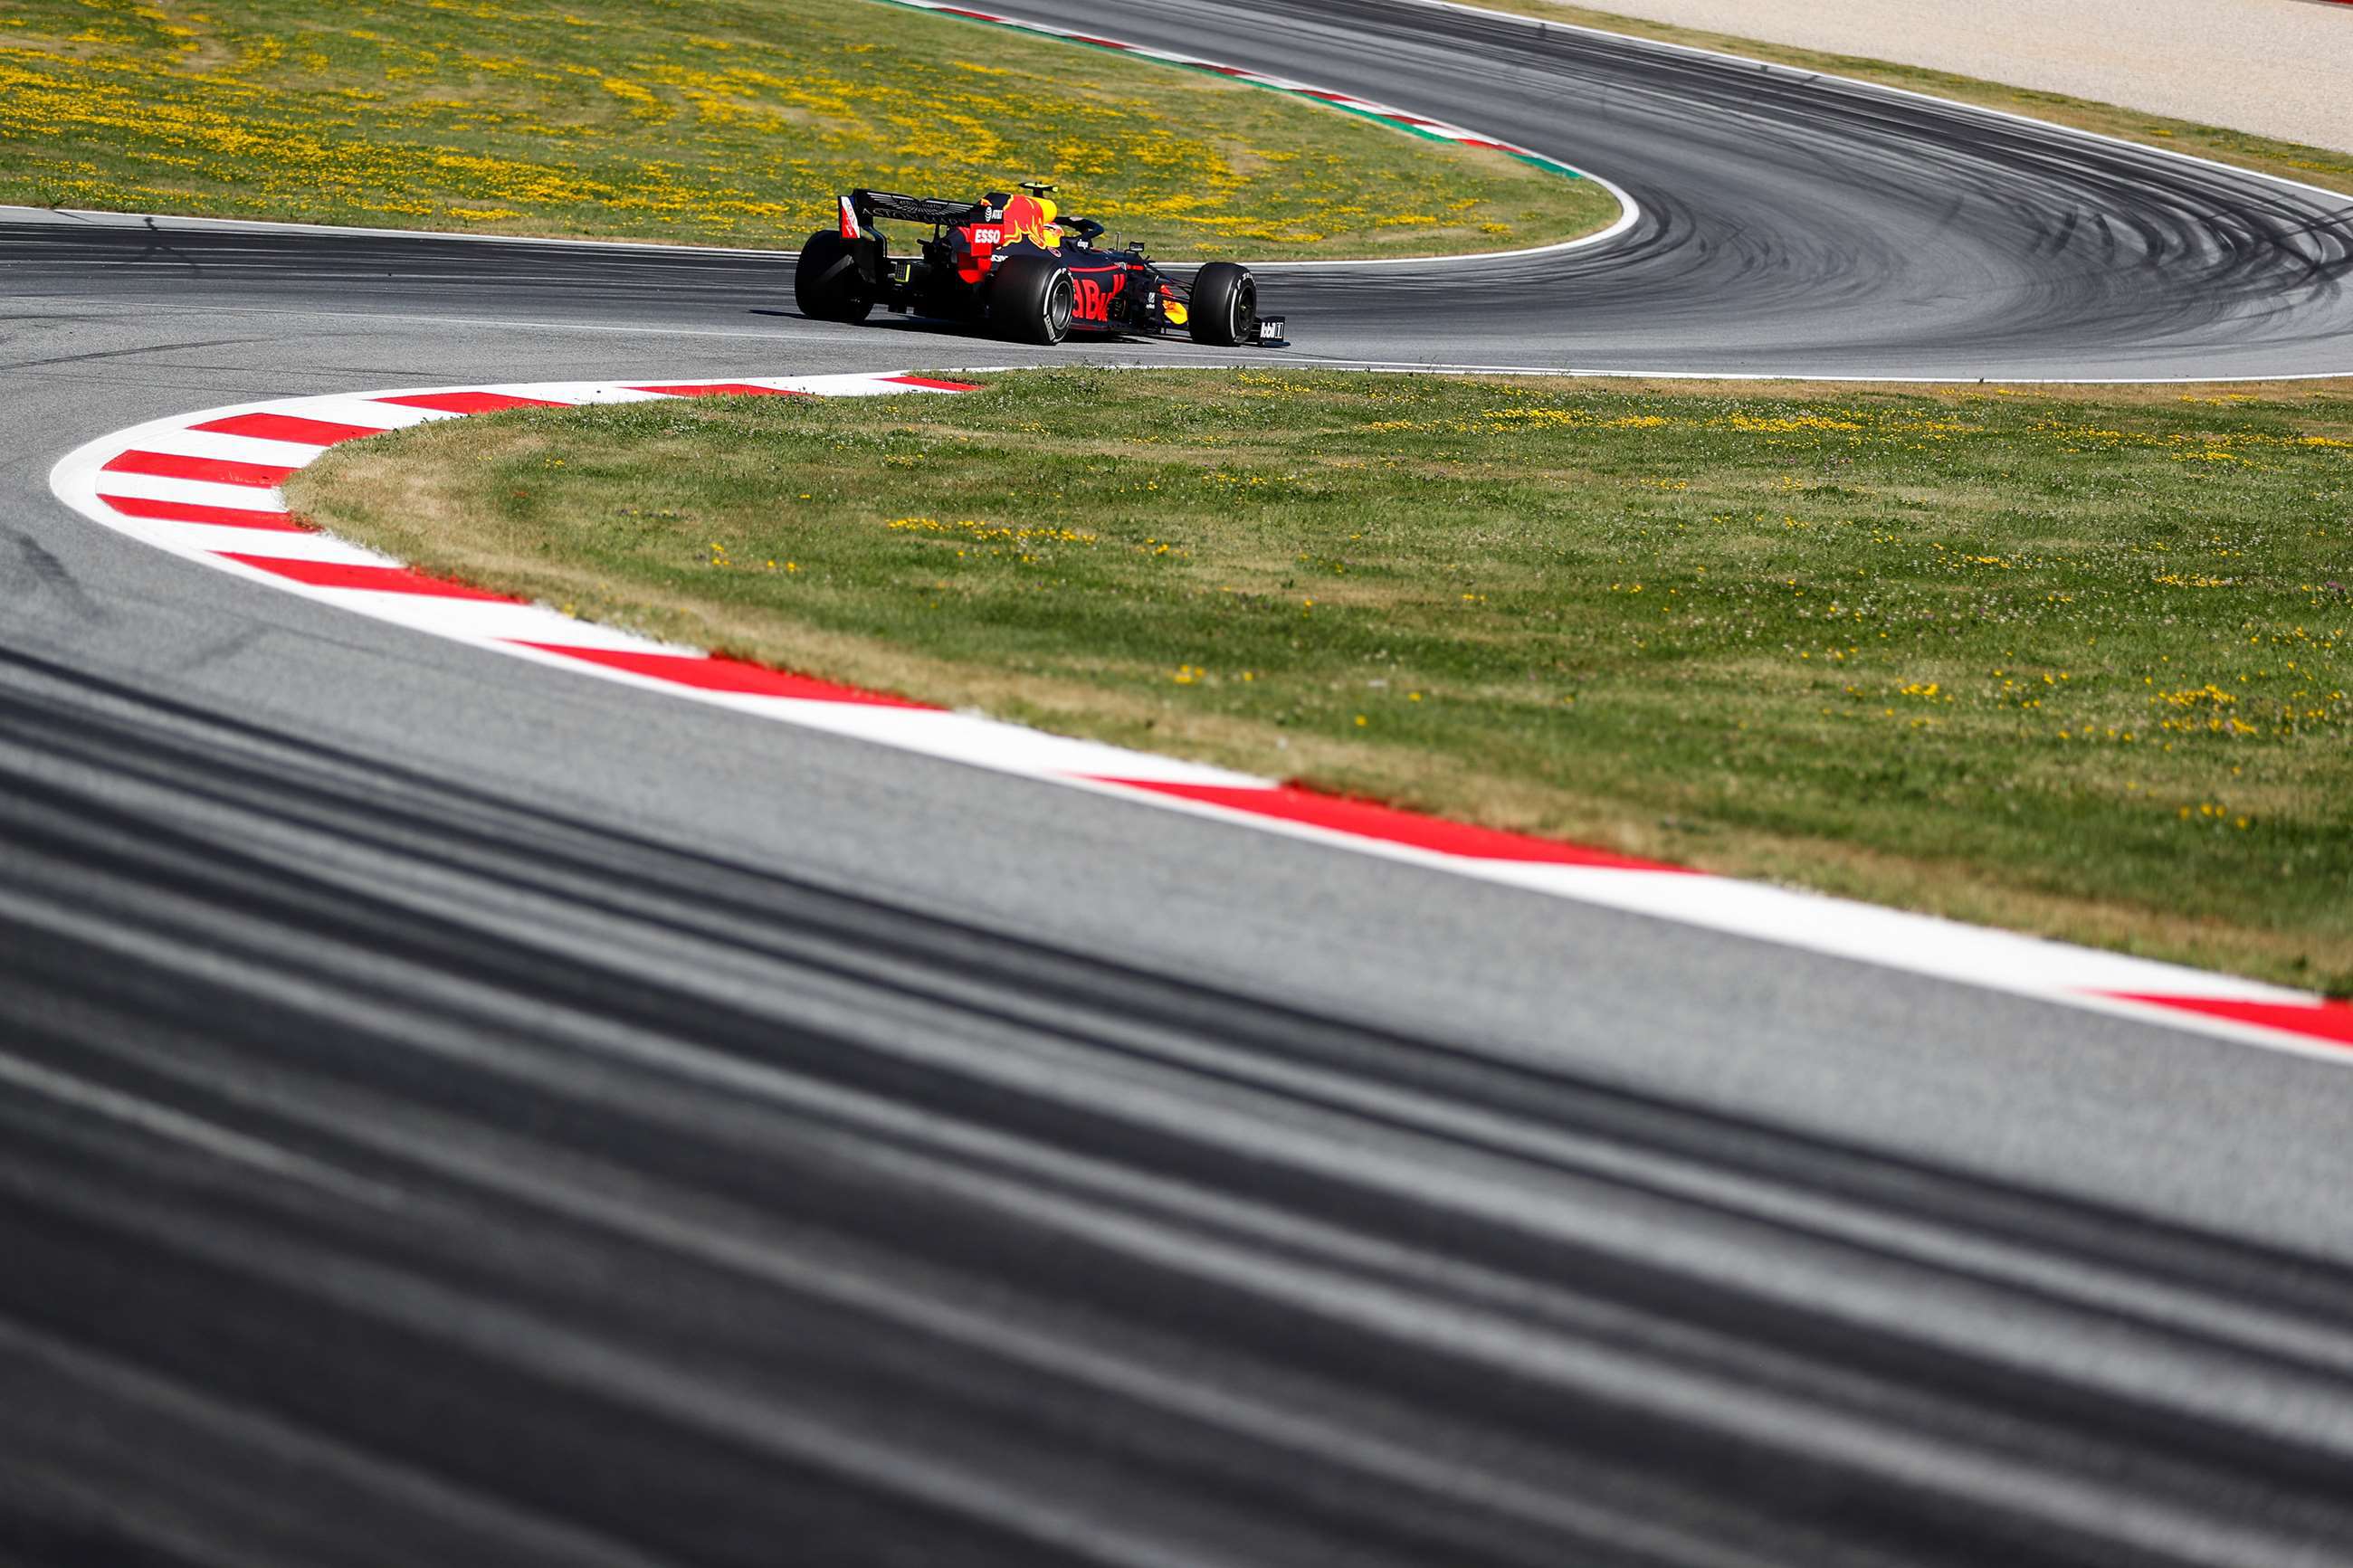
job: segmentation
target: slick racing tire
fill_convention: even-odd
[[[849,323],[862,321],[874,307],[854,244],[835,231],[819,231],[811,235],[799,254],[795,274],[795,300],[803,314],[814,320]]]
[[[998,267],[992,283],[989,304],[989,322],[998,337],[1036,345],[1058,345],[1069,335],[1075,308],[1075,283],[1071,271],[1049,257],[1020,254],[1005,259]]]
[[[1246,268],[1229,262],[1214,262],[1201,267],[1191,284],[1187,324],[1190,335],[1197,342],[1215,346],[1234,346],[1253,342],[1258,334],[1258,321],[1255,280]]]

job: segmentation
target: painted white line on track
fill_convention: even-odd
[[[239,553],[252,556],[352,564],[398,564],[378,552],[323,533],[306,531],[271,531],[195,523],[148,522],[125,526],[121,531],[160,545],[167,540],[183,553],[204,555]]]
[[[315,451],[311,446],[287,441],[190,429],[165,433],[151,443],[147,449],[161,453],[214,458],[242,463],[299,467],[309,461]]]
[[[231,510],[278,509],[284,504],[275,489],[229,485],[174,477],[127,472],[107,472],[93,481],[94,488],[109,495],[171,501]]]
[[[446,241],[468,245],[586,248],[638,248],[651,254],[698,254],[719,258],[771,258],[776,253],[757,247],[682,247],[673,241],[550,237],[309,223],[248,218],[221,218],[170,214],[146,214],[62,207],[37,207],[0,204],[0,222],[39,222],[63,220],[93,227],[135,229],[164,235],[175,230],[236,234],[331,235],[349,237]]]

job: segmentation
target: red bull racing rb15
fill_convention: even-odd
[[[797,259],[796,301],[804,314],[820,321],[861,322],[876,309],[982,330],[1009,340],[1038,344],[1060,343],[1074,331],[1102,334],[1186,333],[1198,342],[1220,346],[1280,343],[1283,321],[1259,314],[1256,281],[1247,268],[1229,262],[1208,262],[1183,282],[1163,271],[1138,246],[1100,247],[1103,226],[1091,219],[1062,216],[1049,184],[1028,181],[1018,195],[993,194],[973,203],[858,189],[839,197],[838,226],[811,234]],[[913,255],[893,255],[876,226],[885,220],[931,226],[932,232]]]

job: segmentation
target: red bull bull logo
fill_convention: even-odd
[[[1050,250],[1060,246],[1060,234],[1054,222],[1058,213],[1057,205],[1050,199],[1025,194],[1011,197],[1005,205],[1001,226],[1002,237],[1000,243],[1008,245],[1023,239]]]

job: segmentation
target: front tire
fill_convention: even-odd
[[[997,335],[1011,341],[1046,346],[1061,343],[1069,335],[1075,308],[1075,283],[1070,270],[1046,256],[1017,255],[1001,261],[992,281],[989,299],[989,321]]]
[[[795,300],[803,314],[814,320],[849,323],[862,322],[874,306],[856,244],[834,230],[812,233],[800,253],[795,271]]]
[[[1192,340],[1205,345],[1232,347],[1254,341],[1258,331],[1255,280],[1246,268],[1229,262],[1212,262],[1201,268],[1191,283],[1187,326]]]

